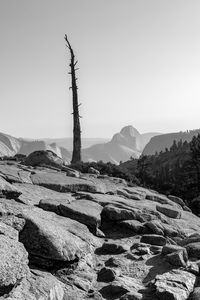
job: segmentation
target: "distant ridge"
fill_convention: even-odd
[[[126,161],[131,157],[138,158],[142,152],[145,146],[153,136],[160,134],[158,133],[150,133],[140,134],[138,130],[130,125],[122,128],[120,132],[113,135],[111,140],[100,138],[82,138],[82,157],[83,161],[97,161],[101,160],[104,162],[111,162],[115,164]],[[16,154],[23,154],[27,155],[34,151],[41,150],[51,150],[68,163],[70,163],[71,159],[72,142],[72,138],[63,138],[55,139],[51,138],[39,139],[35,140],[30,138],[25,139],[23,138],[16,138],[8,134],[0,133],[0,156],[13,156]]]
[[[55,143],[49,144],[45,141],[41,140],[35,140],[29,139],[31,140],[25,139],[12,137],[11,135],[3,134],[5,133],[0,133],[0,157],[5,156],[13,156],[16,154],[22,154],[27,155],[31,153],[32,152],[39,150],[50,150],[57,154],[58,156],[63,158],[65,161],[70,162],[71,153],[68,150],[58,146]]]
[[[170,148],[172,145],[174,140],[177,142],[181,140],[181,138],[183,142],[185,141],[189,142],[191,141],[193,136],[196,136],[199,132],[200,134],[200,129],[194,129],[196,130],[192,130],[184,132],[178,132],[165,134],[161,134],[157,136],[152,137],[148,144],[145,147],[142,153],[144,155],[153,155],[157,152],[164,151],[166,147],[167,148]]]

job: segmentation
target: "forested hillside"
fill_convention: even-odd
[[[122,168],[128,169],[128,171],[138,177],[142,185],[155,189],[167,194],[173,194],[182,197],[183,199],[191,201],[195,197],[199,196],[200,192],[200,135],[198,135],[193,137],[191,142],[183,141],[182,140],[177,143],[175,140],[170,148],[150,156],[143,155],[140,159],[136,160],[134,159],[121,165]]]

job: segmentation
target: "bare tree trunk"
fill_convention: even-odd
[[[80,118],[79,111],[78,94],[77,90],[78,90],[77,84],[76,81],[77,81],[76,74],[76,66],[78,62],[79,61],[75,60],[75,56],[72,48],[68,40],[67,35],[65,35],[66,46],[69,48],[71,57],[70,65],[70,70],[72,86],[71,87],[72,91],[73,103],[73,151],[71,163],[76,163],[81,161],[81,137]]]

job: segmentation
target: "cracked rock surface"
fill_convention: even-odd
[[[129,186],[125,180],[107,176],[84,174],[77,176],[67,168],[53,169],[47,166],[25,165],[16,162],[0,161],[0,299],[17,300],[87,300],[118,299],[125,300],[129,299],[175,300],[198,299],[200,292],[200,277],[199,273],[200,259],[200,218],[191,213],[184,204],[183,200],[172,195],[168,197],[151,190],[136,186]]]

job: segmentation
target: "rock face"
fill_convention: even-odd
[[[186,300],[190,296],[197,300],[199,293],[200,225],[200,219],[185,208],[185,203],[173,196],[168,197],[142,187],[131,187],[123,180],[106,176],[83,174],[78,178],[72,177],[64,170],[50,166],[28,166],[21,163],[0,161],[0,300],[88,300],[117,299],[122,300],[135,299],[154,300],[163,299]]]

